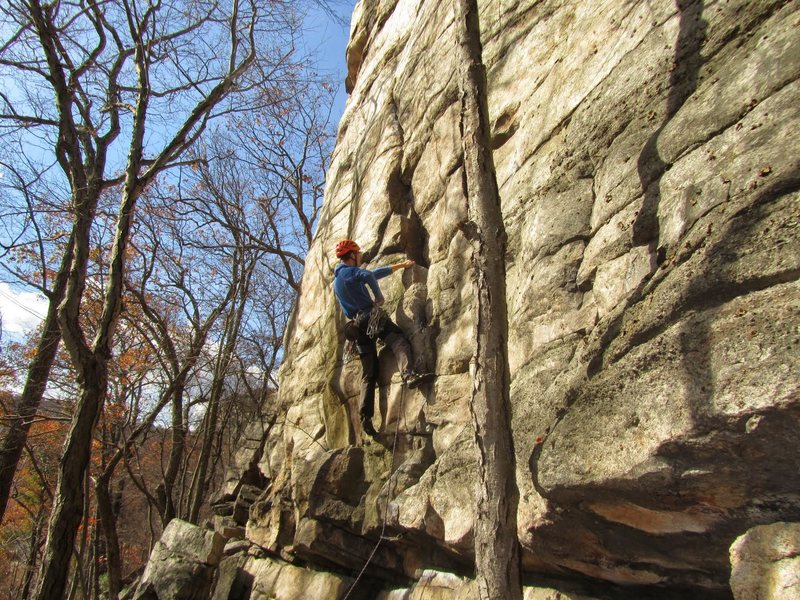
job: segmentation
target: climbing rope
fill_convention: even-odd
[[[388,315],[380,306],[373,306],[370,315],[367,330],[367,336],[374,340],[378,335],[383,327]]]
[[[373,559],[380,545],[383,540],[388,520],[388,510],[391,497],[391,488],[392,480],[395,476],[395,463],[400,420],[399,419],[400,415],[404,415],[405,386],[402,385],[400,399],[400,410],[394,434],[391,463],[390,474],[387,484],[387,489],[383,521],[380,535],[373,549],[355,580],[345,595],[341,600],[347,600],[356,587],[367,568]]]

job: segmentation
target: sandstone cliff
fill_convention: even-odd
[[[752,526],[800,519],[800,409],[798,391],[800,355],[800,156],[797,139],[800,122],[800,3],[795,1],[481,0],[480,5],[494,155],[508,241],[507,272],[511,390],[519,499],[518,528],[526,583],[574,589],[601,597],[646,589],[677,597],[729,595],[729,546]],[[244,479],[233,478],[225,496],[234,500],[245,483],[263,490],[250,509],[245,536],[256,549],[339,577],[315,598],[340,598],[383,534],[357,595],[393,597],[416,580],[445,597],[468,597],[472,558],[474,457],[468,406],[473,333],[470,247],[457,226],[465,220],[452,7],[443,0],[361,0],[355,8],[347,57],[350,95],[327,180],[325,208],[310,255],[282,369],[279,412],[242,457]],[[356,238],[377,266],[412,257],[420,266],[381,281],[391,315],[409,333],[419,364],[439,374],[433,386],[403,392],[390,352],[384,353],[376,423],[383,435],[378,442],[361,443],[356,419],[359,361],[342,363],[343,321],[331,291],[336,239]],[[217,597],[226,598],[240,573],[248,574],[249,590],[259,589],[258,552],[223,559]]]

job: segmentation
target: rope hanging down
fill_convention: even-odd
[[[395,464],[397,445],[399,430],[399,416],[404,414],[405,385],[401,388],[400,403],[400,411],[398,414],[398,420],[394,434],[390,474],[387,484],[386,501],[385,500],[383,521],[380,535],[373,549],[361,570],[342,600],[347,600],[355,589],[361,578],[374,557],[382,541],[385,539],[384,536],[388,519],[388,510],[391,497],[391,488],[392,480],[395,476]],[[373,310],[373,314],[376,310],[386,313],[377,307]]]

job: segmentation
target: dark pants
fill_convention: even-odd
[[[379,373],[379,363],[376,345],[375,341],[367,336],[368,319],[363,319],[363,323],[356,320],[359,327],[359,336],[356,342],[362,367],[361,390],[359,405],[361,420],[371,420],[374,414],[375,390]],[[411,352],[411,348],[402,331],[391,319],[387,318],[377,337],[390,346],[397,361],[399,370],[404,380],[413,373]]]

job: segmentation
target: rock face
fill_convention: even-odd
[[[224,540],[220,534],[210,531],[206,531],[196,526],[178,519],[173,519],[164,530],[160,539],[152,550],[149,561],[133,596],[134,600],[202,600],[209,597],[213,577],[222,557]]]
[[[731,549],[731,561],[732,567],[731,586],[735,599],[748,600],[775,600],[797,597],[800,593],[800,523],[776,523],[753,528],[736,540]]]
[[[508,238],[507,271],[511,389],[519,503],[518,528],[525,577],[584,585],[605,597],[646,590],[683,598],[729,596],[729,545],[757,524],[800,520],[800,376],[800,156],[796,134],[800,129],[800,1],[480,0],[480,16],[495,166]],[[391,599],[435,570],[463,577],[472,574],[474,446],[469,410],[473,326],[471,247],[459,227],[466,219],[452,5],[442,0],[360,0],[355,9],[347,58],[350,95],[328,176],[325,207],[308,261],[282,370],[278,417],[257,459],[264,491],[251,507],[246,539],[276,556],[355,577],[378,545],[362,579]],[[376,266],[412,257],[419,266],[381,281],[390,314],[409,335],[420,366],[437,372],[435,383],[414,391],[402,389],[390,351],[383,352],[375,425],[384,436],[362,445],[356,409],[360,369],[357,361],[342,363],[343,320],[332,293],[335,241],[356,238]],[[527,597],[548,597],[549,591],[526,589]],[[445,577],[436,589],[461,589]]]

